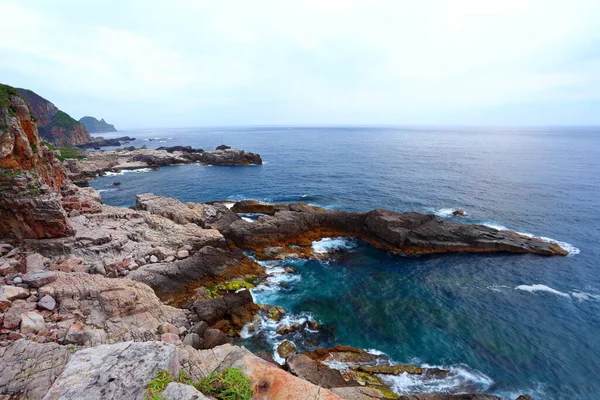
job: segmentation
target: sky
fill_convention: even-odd
[[[105,119],[119,129],[172,127],[260,125],[600,125],[600,2],[596,0],[368,0],[238,1],[166,0],[103,0],[0,0],[0,82],[33,90],[78,120],[86,114]]]

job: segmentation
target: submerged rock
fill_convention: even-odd
[[[284,358],[284,359],[290,355],[296,353],[296,347],[293,343],[288,340],[285,340],[279,344],[277,348],[277,353],[278,353],[280,357]]]

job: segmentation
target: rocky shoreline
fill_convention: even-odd
[[[189,163],[243,165],[263,163],[259,155],[221,146],[214,152],[188,148],[132,149],[89,153],[87,159],[58,162],[54,153],[42,145],[26,104],[14,94],[8,107],[0,107],[0,297],[0,398],[49,399],[115,398],[144,398],[149,382],[164,369],[176,376],[181,372],[195,380],[230,367],[237,368],[249,379],[255,399],[498,399],[486,394],[430,394],[398,395],[384,382],[387,375],[413,374],[439,376],[449,371],[396,365],[383,356],[341,345],[299,354],[291,341],[283,341],[276,350],[284,365],[272,362],[273,354],[258,356],[230,342],[262,317],[273,321],[281,338],[298,329],[322,330],[317,321],[306,321],[300,326],[286,323],[283,308],[255,304],[249,289],[269,276],[267,270],[247,253],[253,251],[257,259],[278,259],[288,257],[318,257],[311,249],[312,242],[329,236],[347,236],[359,238],[388,251],[410,255],[456,252],[502,252],[565,255],[564,250],[553,244],[477,225],[451,224],[429,215],[378,210],[362,213],[326,210],[302,204],[266,204],[247,201],[235,203],[186,203],[149,194],[137,195],[135,209],[106,206],[95,189],[74,186],[72,180],[89,179],[108,171]],[[191,386],[170,388],[166,399],[208,398]],[[245,221],[237,214],[248,212],[264,214],[255,222]]]
[[[129,147],[116,150],[92,152],[87,152],[85,158],[80,160],[67,160],[65,165],[68,176],[74,182],[84,181],[95,178],[108,172],[118,172],[122,170],[130,170],[148,168],[156,169],[162,166],[197,163],[205,165],[239,166],[252,165],[262,165],[262,160],[259,154],[248,152],[221,145],[216,150],[208,151],[186,147],[162,147],[158,149],[153,149]]]

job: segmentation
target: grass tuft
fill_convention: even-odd
[[[213,396],[219,400],[251,400],[253,392],[248,378],[237,368],[228,368],[221,371],[215,371],[194,385],[197,389],[206,394]]]

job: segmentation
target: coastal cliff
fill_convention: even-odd
[[[0,89],[3,93],[3,102],[0,106],[0,221],[0,237],[32,238],[59,237],[72,234],[72,229],[60,202],[59,193],[68,180],[54,153],[40,143],[36,125],[32,120],[27,104],[14,88],[2,85]]]
[[[212,151],[188,148],[144,149],[103,152],[84,160],[66,160],[67,172],[41,140],[26,101],[14,88],[2,85],[0,89],[0,308],[0,395],[26,399],[142,398],[205,399],[217,390],[209,384],[220,374],[234,373],[246,389],[235,400],[264,399],[324,399],[499,400],[496,396],[480,394],[412,394],[404,397],[392,391],[385,377],[407,374],[435,378],[452,377],[450,370],[396,364],[382,355],[343,345],[322,349],[316,341],[303,351],[292,342],[303,330],[325,337],[332,331],[313,319],[295,322],[285,318],[286,309],[266,304],[256,304],[249,289],[258,284],[267,284],[272,271],[255,260],[283,257],[323,257],[310,251],[311,242],[330,235],[352,235],[385,249],[409,255],[460,251],[475,252],[503,251],[563,256],[561,248],[538,240],[475,225],[445,223],[427,215],[377,210],[365,214],[326,210],[304,204],[268,204],[245,201],[234,203],[186,203],[150,194],[137,195],[135,209],[103,205],[97,190],[73,186],[69,176],[96,174],[119,169],[196,162],[223,165],[261,164],[260,155],[222,146]],[[230,344],[262,323],[272,326],[281,342],[273,354],[254,354],[245,348]],[[249,212],[264,214],[255,222],[244,221],[240,215]],[[256,258],[248,256],[247,250],[254,250]]]
[[[113,132],[117,132],[116,128],[112,124],[108,124],[103,118],[99,120],[93,117],[89,116],[84,116],[78,121],[85,126],[90,133],[98,133]]]
[[[72,146],[85,143],[91,141],[92,139],[86,127],[82,124],[74,119],[66,113],[58,109],[54,104],[30,90],[26,89],[16,88],[19,94],[29,106],[31,115],[36,121],[40,137],[44,140],[55,146]]]

